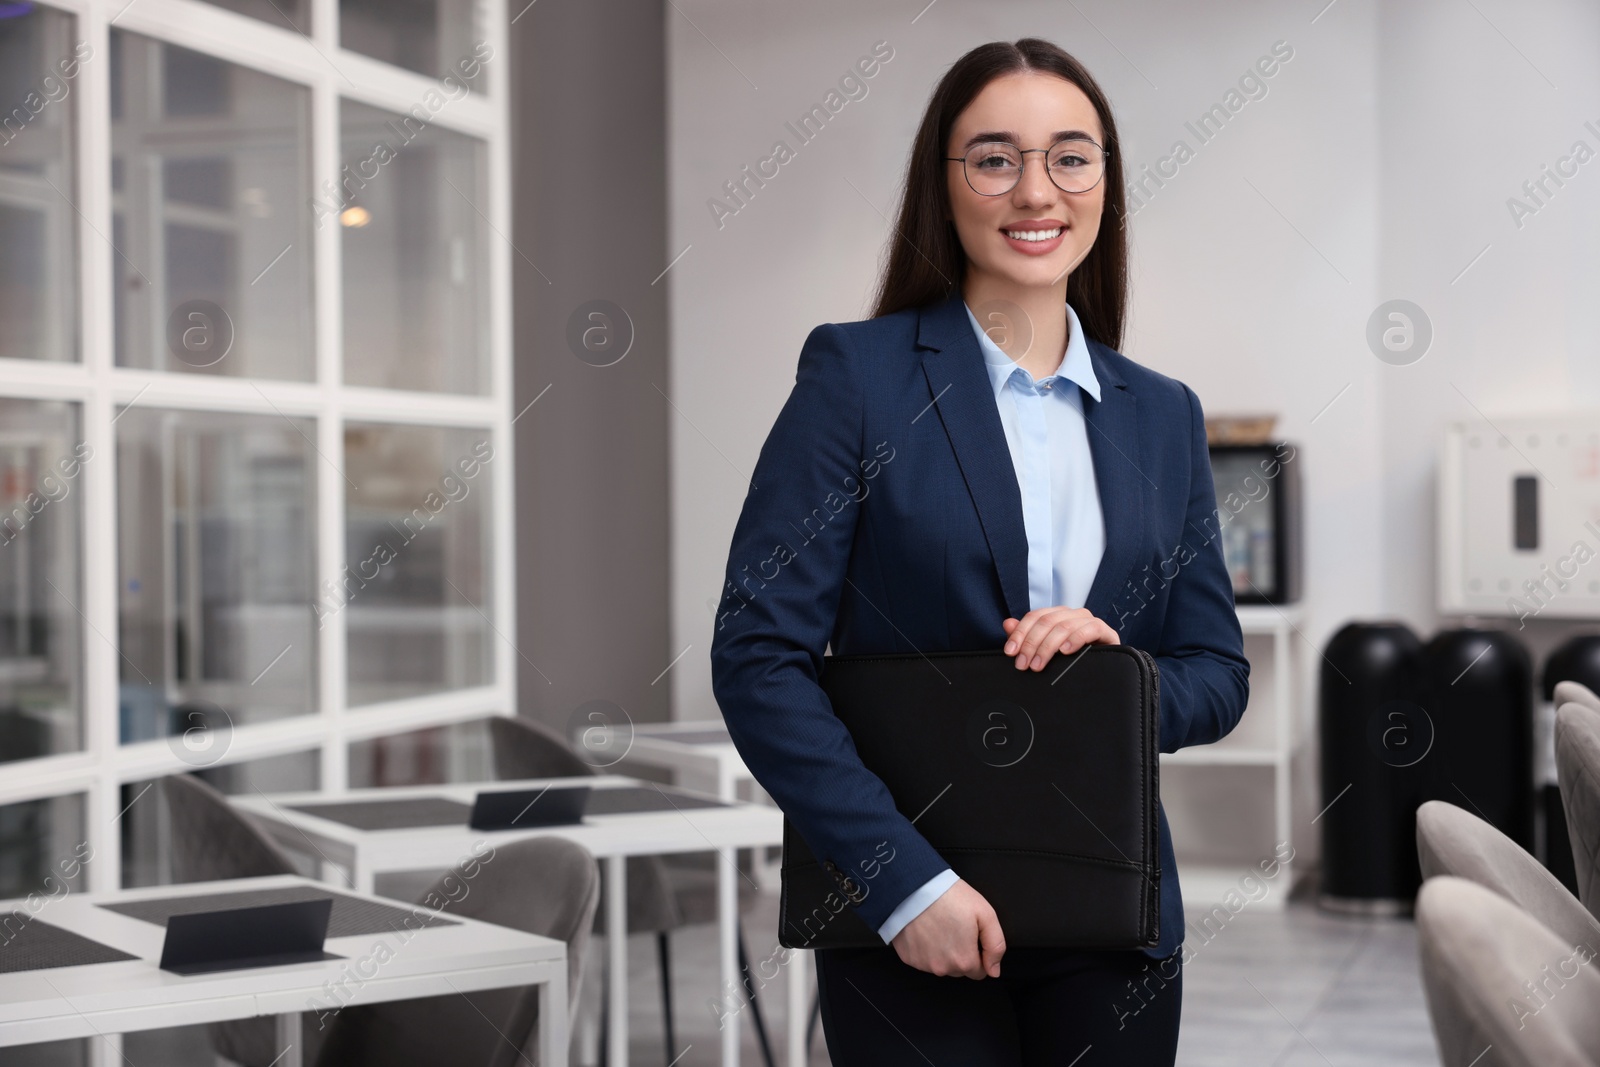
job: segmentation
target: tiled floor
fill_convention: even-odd
[[[1420,985],[1414,924],[1404,919],[1353,919],[1329,914],[1297,900],[1278,911],[1246,907],[1206,943],[1190,929],[1179,1067],[1371,1067],[1437,1067],[1439,1062]],[[718,1064],[719,1035],[705,999],[715,992],[715,931],[708,926],[681,931],[674,936],[678,1067]],[[659,991],[653,945],[647,938],[634,938],[630,948],[631,1062],[654,1067],[667,1063],[661,1041]],[[762,896],[745,919],[750,953],[759,959],[774,947],[776,896]],[[782,1067],[785,988],[781,977],[762,993],[763,1007]],[[743,1027],[742,1065],[762,1064],[750,1027]],[[819,1025],[810,1062],[817,1067],[830,1063]],[[585,1061],[575,1045],[574,1067]],[[598,966],[589,967],[590,978],[598,978]]]
[[[1282,911],[1242,911],[1209,942],[1187,941],[1194,953],[1185,975],[1185,997],[1178,1063],[1184,1067],[1294,1067],[1315,1064],[1331,1067],[1380,1064],[1398,1067],[1436,1067],[1439,1063],[1420,983],[1414,924],[1405,919],[1354,919],[1330,915],[1306,903],[1294,902]]]

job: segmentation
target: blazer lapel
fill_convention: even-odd
[[[927,350],[922,363],[930,398],[950,440],[968,490],[978,512],[1010,616],[1019,618],[1029,610],[1026,533],[1023,523],[1020,490],[984,361],[959,292],[921,310],[917,342]],[[1106,547],[1084,606],[1096,617],[1113,623],[1113,598],[1124,586],[1141,550],[1146,476],[1138,460],[1140,439],[1137,397],[1109,362],[1100,343],[1091,340],[1088,345],[1103,399],[1083,396],[1089,443],[1106,532]]]
[[[1106,544],[1102,559],[1084,605],[1096,617],[1116,627],[1113,613],[1114,599],[1124,587],[1143,546],[1144,502],[1146,485],[1153,485],[1139,460],[1141,439],[1137,398],[1106,358],[1104,346],[1090,339],[1089,348],[1095,372],[1101,384],[1101,401],[1084,398],[1088,436],[1105,526]]]
[[[1029,610],[1026,533],[1023,522],[1020,490],[983,358],[958,292],[920,312],[918,343],[927,348],[922,364],[932,403],[952,444],[967,488],[975,504],[997,572],[1009,615],[1018,619]]]

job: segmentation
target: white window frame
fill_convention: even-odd
[[[483,65],[485,86],[439,110],[430,122],[480,139],[486,147],[488,201],[476,206],[488,220],[490,390],[484,397],[344,386],[342,379],[341,226],[313,228],[315,381],[307,382],[212,377],[114,366],[114,352],[109,37],[113,25],[310,88],[312,192],[338,182],[340,163],[338,104],[341,97],[404,113],[440,82],[338,47],[338,0],[310,0],[310,37],[194,0],[42,0],[42,5],[74,15],[73,41],[87,41],[93,50],[75,78],[75,191],[78,213],[80,361],[69,363],[0,358],[0,398],[67,400],[80,405],[82,433],[95,452],[81,471],[81,573],[83,750],[0,765],[0,805],[84,793],[91,890],[120,888],[120,786],[191,769],[161,740],[120,745],[114,415],[120,405],[304,416],[316,420],[316,460],[316,579],[337,582],[345,565],[343,438],[347,421],[485,429],[492,434],[490,552],[492,682],[484,686],[348,709],[344,621],[318,629],[317,708],[306,716],[235,727],[221,765],[315,749],[320,753],[320,786],[329,792],[346,788],[349,743],[492,715],[516,713],[512,424],[509,55],[505,0],[476,0],[475,24],[494,52]]]

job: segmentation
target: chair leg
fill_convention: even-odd
[[[815,1031],[820,1020],[820,991],[814,991],[809,1021],[807,1025],[806,1042],[806,1047],[808,1051],[813,1043]]]
[[[672,1067],[675,1055],[675,1041],[672,1005],[672,984],[669,942],[669,933],[660,930],[657,934],[657,944],[661,981],[663,1024],[666,1049],[666,1067]]]
[[[603,955],[602,964],[599,1020],[599,1046],[597,1063],[602,1067],[609,1063],[608,1050],[609,1016],[610,1007],[609,1000],[609,991],[610,983],[604,969],[607,965]]]
[[[737,944],[740,970],[744,977],[744,985],[753,1013],[753,1019],[766,1067],[775,1067],[775,1062],[753,980],[750,975],[750,970],[741,920],[737,925]]]

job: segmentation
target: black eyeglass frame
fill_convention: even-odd
[[[973,185],[966,164],[968,154],[961,157],[942,157],[947,161],[963,162],[963,176],[970,189],[977,195],[992,197],[1009,194],[1020,183],[1026,162],[1025,155],[1032,153],[1045,154],[1047,158],[1054,149],[1064,143],[1085,143],[1094,145],[1102,154],[1101,173],[1094,184],[1080,190],[1063,189],[1051,173],[1047,161],[1046,170],[1047,176],[1053,185],[1065,194],[1074,195],[1091,191],[1103,181],[1107,170],[1105,162],[1112,155],[1111,151],[1089,138],[1062,138],[1045,149],[1033,149],[1025,150],[1010,142],[1002,141],[986,141],[979,144],[1000,144],[1013,148],[1023,158],[1018,170],[1017,179],[1011,187],[996,193],[983,193]]]

